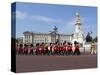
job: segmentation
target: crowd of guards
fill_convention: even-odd
[[[64,41],[66,42],[62,43],[57,43],[59,42],[47,44],[48,43],[38,43],[34,45],[32,44],[16,44],[16,54],[19,55],[67,55],[65,56],[70,55],[80,55],[80,46],[78,42],[75,42],[73,47],[72,43]]]

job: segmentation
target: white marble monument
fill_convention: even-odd
[[[84,40],[84,34],[83,36],[82,26],[80,14],[79,12],[76,12],[75,17],[76,18],[75,25],[75,31],[73,37],[73,42],[72,40],[73,44],[75,40],[76,41],[80,43],[81,44],[83,44]]]

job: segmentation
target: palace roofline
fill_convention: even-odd
[[[52,33],[48,32],[47,33],[43,32],[36,32],[26,31],[22,33],[25,34],[27,33],[31,35],[35,34],[39,34],[37,35],[41,34],[46,35],[50,35]],[[68,36],[72,36],[74,34],[66,34],[62,33],[58,33],[56,34]]]

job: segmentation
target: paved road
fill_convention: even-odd
[[[66,70],[75,69],[79,69],[83,68],[81,69],[88,68],[96,68],[97,66],[97,55],[87,55],[73,56],[31,56],[33,55],[29,56],[31,55],[24,56],[26,55],[20,56],[16,55],[16,72],[33,72],[42,71],[46,71],[61,70]]]

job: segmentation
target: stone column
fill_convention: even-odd
[[[29,40],[28,38],[30,44],[30,35],[28,36],[29,38]]]
[[[24,35],[25,37],[25,45],[26,43],[26,35]]]
[[[29,34],[28,36],[28,44],[29,42]]]
[[[70,37],[70,43],[72,40],[72,36],[68,36]]]
[[[25,34],[23,37],[23,44],[25,44]]]
[[[27,44],[28,42],[28,34],[27,36]]]

